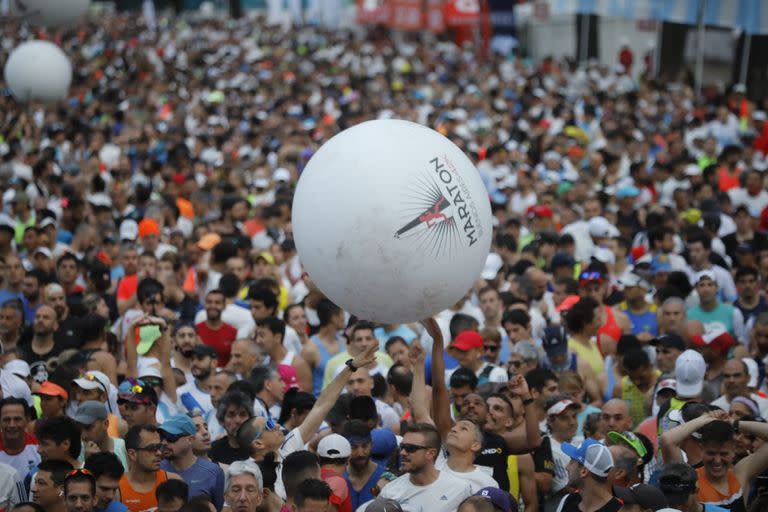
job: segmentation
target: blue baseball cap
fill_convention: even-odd
[[[378,428],[371,431],[371,458],[375,460],[386,460],[397,448],[398,445],[396,435],[388,429]]]
[[[582,442],[578,448],[568,443],[562,443],[561,448],[564,453],[595,475],[601,477],[607,476],[610,471],[614,466],[612,455],[607,447],[595,439],[589,438]]]
[[[173,436],[181,436],[188,435],[192,436],[196,434],[196,424],[185,414],[179,414],[170,417],[163,422],[163,423],[158,429]]]

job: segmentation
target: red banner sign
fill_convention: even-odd
[[[391,6],[387,0],[357,0],[356,21],[359,24],[388,24],[391,22],[392,14]]]
[[[481,9],[480,0],[449,0],[444,9],[444,13],[446,25],[451,27],[470,26],[475,26],[479,24],[481,17]]]
[[[421,0],[392,0],[392,18],[390,26],[393,28],[403,30],[421,30],[423,27],[423,21],[422,4]]]

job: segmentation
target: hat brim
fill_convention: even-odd
[[[581,461],[579,457],[579,449],[575,446],[568,443],[561,443],[561,448],[562,452],[566,454],[570,458],[575,461],[581,464]]]
[[[72,418],[76,422],[83,425],[91,425],[97,421],[101,419],[91,415],[83,414],[81,415],[76,415]]]
[[[83,378],[79,378],[72,381],[79,387],[85,390],[104,390],[100,383],[95,380],[90,380]]]
[[[678,380],[676,394],[682,398],[693,398],[699,396],[702,392],[704,384],[703,379],[698,382],[693,384],[685,384]]]

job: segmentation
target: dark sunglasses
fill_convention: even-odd
[[[82,468],[78,468],[71,471],[66,474],[65,479],[78,475],[84,475],[93,477],[93,473],[87,469]]]
[[[400,450],[404,451],[408,453],[414,453],[420,450],[425,450],[430,448],[426,446],[425,446],[407,443],[401,443],[400,446]]]
[[[520,368],[523,363],[523,361],[510,360],[508,363],[509,366],[512,366],[516,368]]]
[[[153,444],[142,447],[136,448],[137,451],[154,452],[162,451],[163,447],[162,443],[156,443],[158,444]]]
[[[187,436],[184,434],[180,434],[172,435],[174,434],[165,433],[161,431],[161,438],[168,443],[172,444],[177,442],[180,439]]]
[[[484,347],[483,347],[485,351],[493,352],[497,352],[498,351],[500,347],[495,345],[484,345]]]
[[[594,272],[584,272],[580,274],[579,279],[580,282],[592,282],[603,283],[603,277],[601,273],[592,271]]]

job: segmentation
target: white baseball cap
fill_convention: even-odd
[[[125,219],[121,224],[119,230],[119,235],[121,240],[129,240],[134,241],[137,239],[139,230],[138,224],[135,220],[131,219]]]
[[[680,354],[675,363],[675,379],[677,382],[677,394],[681,397],[688,398],[692,398],[700,395],[702,391],[706,369],[706,364],[701,354],[694,350],[689,349]]]
[[[350,457],[351,453],[351,446],[348,440],[344,437],[338,434],[332,434],[323,438],[318,444],[317,453],[319,457],[334,459],[344,459]]]
[[[588,228],[590,236],[597,238],[610,238],[618,236],[620,234],[617,228],[613,225],[605,217],[599,216],[591,218],[588,222]]]
[[[85,373],[84,377],[72,380],[76,385],[85,390],[99,390],[104,391],[105,395],[109,397],[110,382],[108,377],[103,372],[92,370]]]
[[[26,378],[30,376],[31,373],[29,364],[25,360],[15,359],[10,361],[5,364],[4,369],[22,378]]]
[[[743,363],[746,365],[750,378],[748,385],[749,388],[756,388],[757,386],[759,375],[759,371],[758,366],[755,360],[751,358],[742,358]]]

